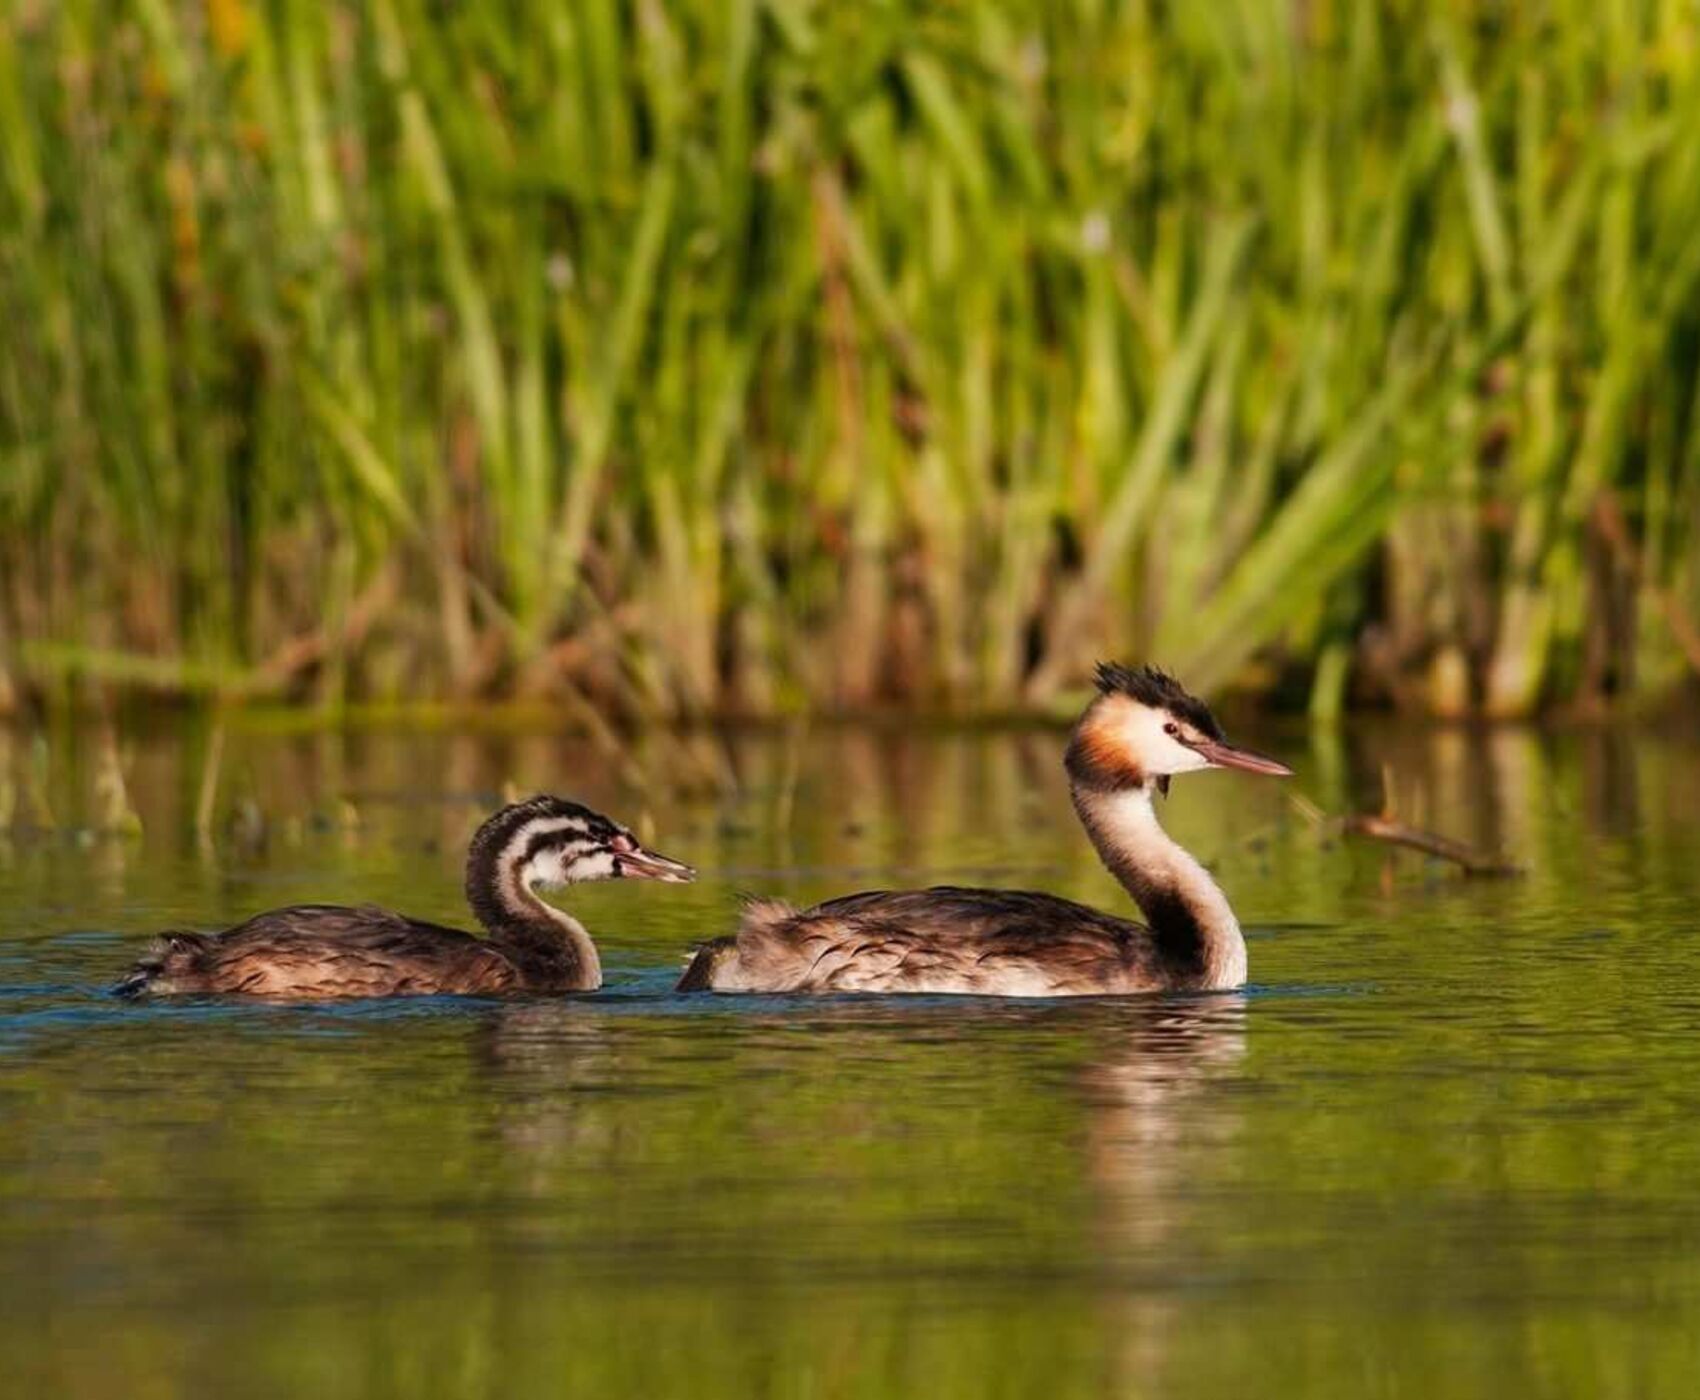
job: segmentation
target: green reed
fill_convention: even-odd
[[[993,709],[1052,705],[1100,652],[1161,657],[1204,688],[1312,687],[1318,714],[1357,694],[1448,712],[1528,713],[1546,703],[1665,691],[1687,673],[1683,625],[1699,605],[1700,21],[1678,3],[1174,6],[969,0],[954,5],[642,0],[496,6],[229,0],[13,0],[0,27],[0,549],[0,691],[82,675],[169,689],[342,698],[561,694],[666,713],[905,702]]]

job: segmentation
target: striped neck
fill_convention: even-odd
[[[575,989],[594,990],[602,984],[599,954],[587,930],[578,920],[542,900],[533,889],[533,871],[540,855],[577,835],[589,834],[598,817],[561,799],[540,798],[502,809],[483,824],[471,840],[465,870],[465,894],[470,907],[493,941],[519,950],[528,960],[546,962],[552,982]]]

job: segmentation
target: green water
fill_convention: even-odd
[[[729,798],[640,799],[593,750],[568,739],[390,734],[230,737],[220,804],[258,797],[266,831],[193,837],[201,735],[167,730],[135,738],[131,783],[148,832],[140,843],[76,836],[92,766],[86,735],[55,733],[49,745],[60,833],[0,838],[0,1340],[9,1394],[87,1396],[1691,1396],[1700,1374],[1700,750],[1693,735],[1357,732],[1342,741],[1248,734],[1300,770],[1290,784],[1219,774],[1177,782],[1165,819],[1218,873],[1249,931],[1252,986],[1241,996],[1062,1003],[674,998],[669,988],[689,943],[727,928],[740,889],[811,898],[871,885],[948,879],[1041,887],[1112,905],[1120,898],[1071,821],[1054,733],[912,734],[837,731],[704,742],[697,757],[736,776]],[[606,886],[567,895],[602,945],[609,986],[597,997],[514,1003],[413,1001],[316,1008],[118,1004],[100,989],[161,925],[216,926],[293,899],[367,900],[459,923],[458,851],[507,778],[600,805],[705,871],[693,887]],[[1382,764],[1393,765],[1402,814],[1527,860],[1522,881],[1467,883],[1414,857],[1329,840],[1285,803],[1294,790],[1333,810],[1376,803]],[[678,754],[648,754],[654,770],[684,771]]]

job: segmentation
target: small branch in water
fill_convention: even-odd
[[[1356,835],[1411,849],[1457,864],[1467,876],[1487,878],[1513,877],[1525,873],[1522,866],[1476,850],[1456,840],[1405,824],[1395,817],[1390,806],[1379,814],[1359,813],[1334,818],[1302,796],[1294,795],[1289,799],[1302,816],[1318,828]],[[1384,790],[1391,792],[1391,777],[1384,772]]]
[[[1478,877],[1507,877],[1523,874],[1522,867],[1475,850],[1453,839],[1406,825],[1386,815],[1368,814],[1351,814],[1341,820],[1341,829],[1346,832],[1409,848],[1458,864],[1467,875]]]

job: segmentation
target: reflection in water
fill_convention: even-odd
[[[597,1112],[596,1089],[620,1084],[619,1062],[604,1022],[586,1015],[578,997],[494,1007],[480,1015],[470,1050],[481,1077],[478,1092],[488,1096],[506,1157],[533,1190],[543,1191],[563,1160],[590,1151],[608,1139],[607,1114]]]
[[[1149,1196],[1151,1183],[1170,1184],[1175,1178],[1175,1152],[1197,1141],[1184,1131],[1201,1120],[1181,1113],[1226,1072],[1237,1069],[1245,1054],[1247,1007],[1243,994],[1216,994],[1205,998],[1139,1000],[1126,1007],[1127,1022],[1111,1054],[1088,1065],[1081,1076],[1086,1100],[1093,1110],[1089,1126],[1094,1178],[1115,1194],[1118,1204]],[[1206,1115],[1213,1140],[1221,1141],[1225,1124],[1221,1115]],[[1137,1208],[1125,1212],[1138,1218],[1141,1228],[1154,1222],[1157,1212]]]
[[[1284,750],[1301,772],[1291,786],[1328,811],[1376,805],[1387,767],[1404,814],[1525,861],[1526,879],[1471,883],[1410,853],[1333,840],[1290,812],[1281,792],[1214,774],[1176,785],[1162,819],[1214,868],[1249,931],[1252,986],[1244,996],[1061,1003],[673,998],[669,989],[689,945],[728,929],[742,888],[809,902],[856,887],[956,879],[1038,888],[1121,910],[1069,808],[1056,731],[940,733],[824,726],[787,735],[697,735],[695,755],[645,740],[637,770],[728,768],[731,788],[639,789],[592,746],[563,735],[229,732],[213,846],[194,840],[202,732],[139,734],[129,783],[147,832],[140,844],[79,836],[89,805],[73,732],[51,738],[48,794],[58,829],[0,835],[0,1335],[19,1394],[587,1394],[1028,1396],[1166,1393],[1371,1394],[1685,1395],[1700,1364],[1699,1092],[1700,783],[1689,737],[1351,726]],[[614,884],[565,897],[598,937],[609,979],[601,996],[506,1004],[454,1001],[319,1008],[123,1005],[97,991],[161,926],[219,927],[291,900],[366,901],[464,925],[460,870],[467,835],[509,781],[641,819],[705,877],[660,899]],[[228,809],[249,798],[265,807],[271,841],[240,851],[225,836]]]
[[[1620,838],[1633,836],[1640,823],[1639,781],[1636,762],[1636,747],[1630,734],[1618,725],[1605,725],[1588,730],[1579,737],[1582,762],[1583,807],[1590,829],[1599,834]]]
[[[1184,1299],[1172,1286],[1191,1271],[1186,1238],[1203,1224],[1196,1216],[1242,1127],[1234,1098],[1222,1090],[1245,1056],[1247,1007],[1244,995],[1232,994],[1135,1004],[1126,1008],[1125,1035],[1103,1059],[1088,1065],[1082,1074],[1087,1110],[1087,1161],[1101,1202],[1100,1247],[1118,1261],[1126,1283],[1113,1292],[1107,1309],[1106,1328],[1115,1339],[1114,1370],[1119,1393],[1134,1393],[1173,1371],[1170,1338]]]

